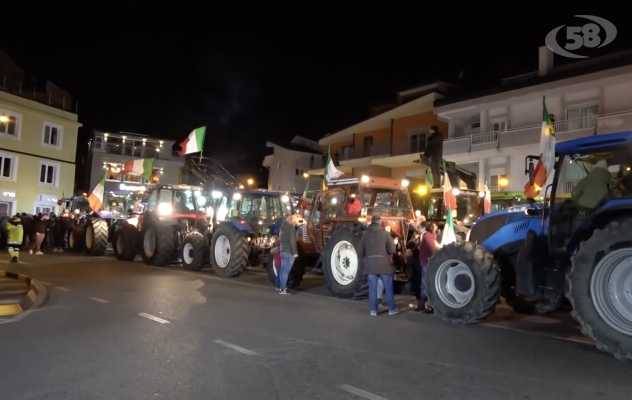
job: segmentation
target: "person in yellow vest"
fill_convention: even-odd
[[[7,224],[8,239],[7,244],[8,251],[11,258],[11,262],[17,263],[19,260],[19,251],[22,245],[23,237],[23,228],[20,217],[13,217]]]

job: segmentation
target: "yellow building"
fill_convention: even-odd
[[[71,98],[53,84],[47,83],[46,93],[30,92],[23,90],[22,85],[18,87],[8,86],[6,80],[4,86],[0,88],[0,215],[11,215],[19,212],[34,213],[60,212],[57,201],[64,194],[68,196],[73,195],[75,171],[75,156],[79,124],[77,114],[70,111]]]

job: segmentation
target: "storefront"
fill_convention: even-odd
[[[56,196],[49,195],[45,194],[39,194],[37,200],[34,204],[34,215],[38,215],[40,213],[44,214],[48,214],[53,213],[58,214],[58,200]]]
[[[0,189],[0,217],[5,216],[11,216],[17,213],[16,200],[16,192],[11,190]]]

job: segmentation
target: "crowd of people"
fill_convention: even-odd
[[[19,262],[19,251],[29,251],[30,254],[43,255],[45,250],[51,250],[54,252],[63,252],[65,236],[67,229],[68,219],[58,216],[54,213],[46,214],[40,213],[36,215],[21,213],[10,218],[6,218],[0,230],[0,248],[8,250],[12,262]]]

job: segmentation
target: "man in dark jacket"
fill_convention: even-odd
[[[378,279],[382,279],[386,292],[389,315],[395,315],[399,313],[395,305],[393,289],[393,280],[395,270],[389,257],[396,252],[396,248],[390,234],[383,229],[382,224],[382,219],[378,216],[373,216],[371,223],[362,237],[358,250],[358,258],[362,260],[364,267],[364,272],[367,276],[369,287],[370,315],[377,315],[378,300],[377,297],[377,285]]]
[[[443,134],[439,131],[437,126],[433,125],[430,129],[430,135],[427,140],[427,146],[424,154],[428,167],[430,167],[433,179],[433,188],[437,188],[441,187],[441,173],[440,169],[443,157]]]

